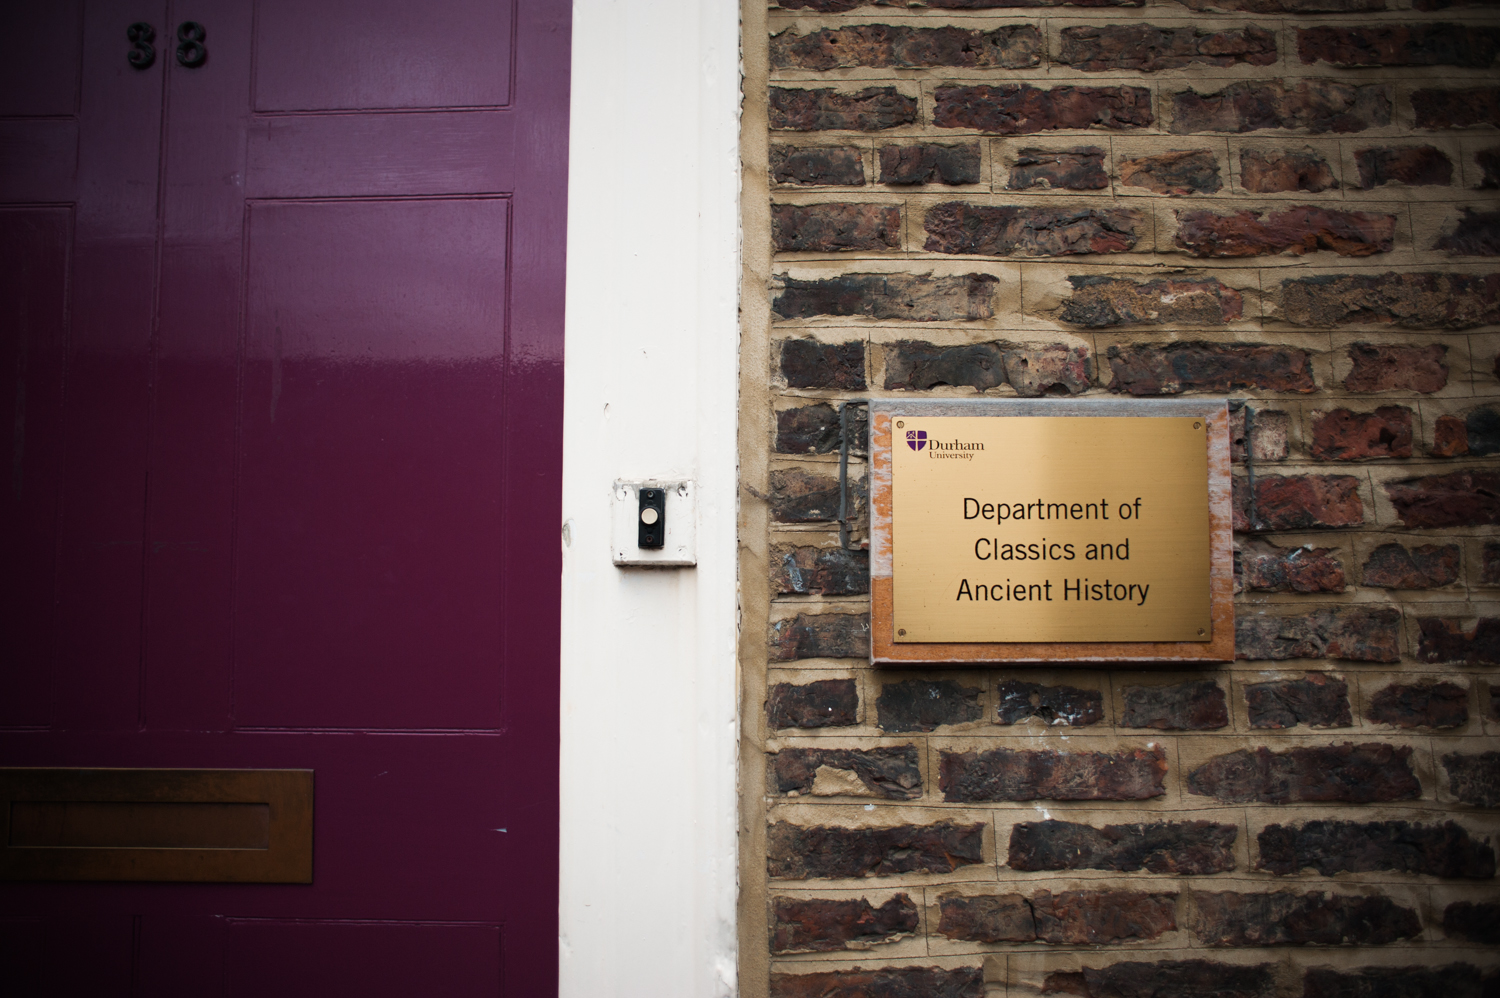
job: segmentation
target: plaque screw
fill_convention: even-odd
[[[905,629],[898,629],[898,636],[905,636],[907,632]]]
[[[1194,422],[1193,427],[1196,430],[1203,428],[1201,422]]]
[[[897,421],[896,425],[898,429],[899,428],[904,428],[904,421]]]
[[[1197,632],[1200,636],[1205,634],[1205,629],[1203,628],[1199,628]]]

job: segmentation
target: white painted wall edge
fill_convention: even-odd
[[[573,22],[564,423],[561,738],[560,994],[566,998],[719,998],[736,994],[737,803],[736,543],[739,226],[738,124],[740,85],[738,6],[733,0],[697,0],[684,4],[575,0]],[[698,565],[679,569],[616,568],[610,553],[610,486],[617,479],[695,479],[698,496]]]

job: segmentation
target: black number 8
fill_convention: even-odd
[[[187,68],[197,68],[206,61],[207,51],[203,42],[207,36],[203,25],[193,21],[185,21],[179,25],[177,32],[179,43],[176,53],[177,62]]]
[[[127,38],[133,45],[127,56],[129,64],[136,69],[143,70],[150,68],[154,63],[156,55],[154,47],[149,44],[156,36],[151,24],[144,22],[136,22],[127,28]]]

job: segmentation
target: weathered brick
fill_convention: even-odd
[[[1215,730],[1227,726],[1229,721],[1224,691],[1214,680],[1207,679],[1169,685],[1155,686],[1123,686],[1122,691],[1124,709],[1120,725],[1129,728],[1153,728],[1163,730]]]
[[[1495,854],[1486,841],[1473,839],[1465,829],[1450,820],[1440,825],[1421,825],[1399,820],[1366,822],[1314,820],[1300,825],[1269,825],[1257,835],[1260,858],[1258,867],[1276,875],[1293,875],[1310,868],[1327,877],[1335,874],[1387,871],[1451,878],[1488,879],[1495,874]]]
[[[776,897],[772,899],[771,949],[773,953],[823,952],[865,948],[893,942],[919,931],[919,914],[917,906],[906,893],[894,895],[876,909],[866,898],[837,900]]]
[[[770,729],[839,727],[856,725],[858,721],[858,697],[856,681],[852,679],[827,679],[804,684],[780,683],[771,686],[766,703],[767,723]]]
[[[781,523],[825,522],[835,520],[839,513],[839,486],[837,478],[807,472],[800,469],[783,469],[771,471],[769,503],[774,521]],[[859,489],[851,481],[849,492],[853,504],[859,509],[863,508],[862,485]]]
[[[1134,249],[1147,219],[1141,212],[1130,209],[1087,209],[978,205],[965,202],[945,202],[928,210],[924,218],[926,251],[953,254],[1048,256],[1121,253]]]
[[[1288,87],[1283,81],[1232,83],[1216,93],[1204,95],[1191,90],[1171,94],[1173,110],[1171,131],[1177,134],[1206,131],[1240,133],[1265,129],[1301,129],[1313,134],[1355,132],[1388,125],[1391,120],[1391,88],[1386,84],[1358,85],[1323,79],[1306,79]]]
[[[1452,255],[1493,256],[1500,255],[1500,211],[1476,212],[1466,206],[1453,231],[1441,235],[1434,243],[1433,248],[1443,250]]]
[[[1143,5],[1143,0],[924,0],[924,6],[941,9],[1041,8],[1064,6],[1071,6],[1095,8],[1112,7],[1138,7]]]
[[[917,119],[918,99],[900,93],[895,87],[869,87],[854,93],[842,93],[831,88],[799,89],[772,86],[769,91],[769,122],[772,129],[798,131],[843,130],[877,131],[914,123]]]
[[[1034,397],[1048,395],[1074,395],[1082,393],[1091,387],[1088,347],[1055,343],[1036,345],[1010,345],[1003,353],[1007,380],[1021,397]]]
[[[1411,98],[1417,128],[1428,129],[1463,128],[1500,125],[1500,87],[1482,86],[1469,88],[1424,88],[1413,91]]]
[[[1001,346],[994,343],[982,343],[953,346],[942,346],[922,341],[900,340],[884,347],[886,372],[884,386],[888,390],[926,390],[939,386],[972,387],[980,392],[1006,383]]]
[[[1439,967],[1406,966],[1402,967],[1366,967],[1347,972],[1321,967],[1307,969],[1304,974],[1302,998],[1492,998],[1488,987],[1482,987],[1480,971],[1472,965],[1457,963]]]
[[[1223,187],[1217,159],[1212,152],[1205,150],[1183,150],[1123,161],[1118,165],[1123,186],[1144,188],[1155,193],[1174,196],[1202,193],[1215,193]]]
[[[1445,358],[1448,347],[1444,344],[1376,344],[1357,342],[1350,345],[1346,352],[1353,366],[1343,382],[1350,391],[1371,392],[1399,390],[1432,393],[1446,387],[1449,373]]]
[[[1480,665],[1500,665],[1500,617],[1480,617],[1473,628],[1465,629],[1461,621],[1441,618],[1418,618],[1420,635],[1418,658],[1429,663]]]
[[[1188,792],[1232,803],[1346,802],[1367,803],[1414,799],[1421,795],[1421,787],[1408,762],[1412,748],[1381,743],[1347,744],[1297,748],[1275,753],[1264,747],[1243,749],[1215,757],[1195,769],[1188,777]]]
[[[1494,542],[1486,542],[1483,546],[1481,553],[1481,583],[1487,585],[1500,585],[1500,543]]]
[[[1205,30],[1192,27],[1164,28],[1147,24],[1123,25],[1066,27],[1061,31],[1061,48],[1052,60],[1086,72],[1125,70],[1145,72],[1201,66],[1224,68],[1239,65],[1265,66],[1274,63],[1278,57],[1275,32],[1255,27]]]
[[[781,319],[798,319],[819,316],[860,316],[868,318],[927,322],[989,319],[993,317],[993,300],[998,278],[989,274],[972,274],[945,276],[906,274],[849,274],[827,279],[782,278],[782,292],[773,300],[772,309]]]
[[[1167,767],[1164,750],[1158,747],[1112,752],[1061,752],[1054,750],[1020,750],[1004,748],[975,752],[940,752],[940,785],[946,801],[1057,800],[1139,800],[1161,796]]]
[[[1482,177],[1479,189],[1493,189],[1500,188],[1500,146],[1485,149],[1479,150],[1475,153],[1475,162],[1481,168]]]
[[[868,614],[828,614],[799,614],[794,618],[772,622],[769,631],[769,653],[772,661],[787,661],[811,658],[868,658],[870,626]]]
[[[1330,250],[1341,256],[1360,257],[1392,251],[1396,220],[1394,215],[1354,211],[1336,211],[1313,206],[1297,206],[1284,211],[1269,212],[1243,211],[1223,215],[1208,209],[1178,212],[1179,225],[1173,243],[1197,257],[1212,258],[1259,256],[1287,252],[1298,255],[1319,250]]]
[[[910,679],[898,682],[883,684],[877,702],[878,726],[884,730],[893,732],[930,731],[941,725],[966,723],[979,720],[982,714],[979,698],[981,691],[979,687],[965,686],[953,680],[934,680]]]
[[[1243,297],[1238,290],[1226,286],[1214,278],[1192,279],[1157,279],[1140,282],[1104,275],[1075,275],[1068,278],[1073,293],[1064,303],[1059,317],[1062,321],[1090,328],[1100,328],[1127,325],[1187,324],[1192,325],[1221,325],[1240,320],[1243,316]]]
[[[1180,961],[1140,962],[1118,962],[1099,968],[1086,967],[1080,972],[1061,971],[1048,974],[1043,981],[1042,993],[1063,992],[1089,998],[1197,998],[1210,994],[1218,998],[1271,998],[1277,993],[1271,964],[1237,965],[1194,959]]]
[[[1388,66],[1454,66],[1479,69],[1491,67],[1500,48],[1500,30],[1476,24],[1439,23],[1368,26],[1321,26],[1298,29],[1298,55],[1304,65],[1320,61],[1344,68]]]
[[[1252,410],[1247,406],[1232,410],[1230,414],[1231,460],[1235,463],[1245,464],[1248,436],[1253,447],[1254,462],[1276,462],[1286,460],[1289,452],[1290,416],[1287,412],[1276,410],[1254,410],[1247,431],[1247,413]]]
[[[1188,391],[1219,392],[1241,389],[1307,393],[1315,390],[1310,353],[1302,349],[1278,346],[1190,341],[1161,344],[1110,345],[1106,356],[1112,375],[1109,390],[1139,396],[1178,394]]]
[[[934,126],[946,128],[970,128],[991,133],[1009,135],[1031,134],[1049,130],[1097,127],[1115,130],[1150,126],[1153,122],[1150,91],[1143,87],[1117,86],[1084,87],[1064,86],[1045,89],[1023,84],[940,86],[935,91]]]
[[[771,551],[773,589],[779,594],[839,596],[869,593],[869,556],[867,551],[853,551],[842,548],[828,548],[782,545]]]
[[[1097,146],[1080,146],[1067,149],[1022,148],[1018,153],[1008,176],[1006,187],[1010,190],[1045,189],[1086,190],[1099,190],[1109,187],[1109,178],[1103,167],[1104,150]]]
[[[1205,11],[1209,10],[1240,11],[1263,14],[1278,13],[1339,13],[1387,10],[1385,0],[1182,0],[1192,10]]]
[[[1068,945],[1092,945],[1156,939],[1163,933],[1177,929],[1175,910],[1177,895],[1173,893],[1150,893],[1121,890],[1075,890],[1052,894],[1044,889],[1031,898],[1038,942]]]
[[[1014,69],[1035,67],[1040,64],[1041,37],[1034,25],[1016,25],[985,31],[955,27],[919,28],[878,24],[863,24],[818,29],[802,35],[792,28],[770,37],[769,54],[771,69],[826,70],[857,67],[892,68],[955,67],[977,69]]]
[[[1462,726],[1468,719],[1468,691],[1464,687],[1448,682],[1428,683],[1421,682],[1412,684],[1390,684],[1375,693],[1365,714],[1369,720],[1405,728],[1423,727],[1446,728]]]
[[[1465,417],[1465,440],[1469,455],[1474,456],[1489,456],[1500,452],[1500,409],[1493,407],[1481,407],[1470,411]]]
[[[898,206],[867,203],[824,203],[812,205],[777,204],[772,206],[772,238],[774,250],[781,252],[828,252],[895,249],[901,247],[901,210]]]
[[[1500,322],[1500,273],[1485,275],[1446,273],[1387,273],[1379,275],[1338,274],[1289,279],[1281,282],[1281,319],[1294,325],[1329,327],[1354,324],[1395,325],[1406,328],[1434,328],[1463,329],[1482,324]]]
[[[1444,935],[1451,939],[1458,939],[1488,945],[1500,945],[1500,902],[1484,902],[1460,901],[1446,905],[1443,916]]]
[[[1252,538],[1243,542],[1237,556],[1243,588],[1250,591],[1311,593],[1316,592],[1342,592],[1345,587],[1344,568],[1332,549],[1303,546],[1284,548],[1264,540]]]
[[[1308,192],[1317,193],[1336,188],[1337,181],[1327,161],[1319,153],[1309,150],[1260,150],[1245,148],[1240,153],[1240,182],[1246,190],[1256,193]]]
[[[1358,492],[1361,479],[1351,476],[1331,475],[1266,476],[1256,478],[1254,493],[1254,528],[1275,531],[1341,528],[1361,525],[1364,521],[1363,504]],[[1250,528],[1247,511],[1244,526],[1236,519],[1235,530]],[[1236,494],[1237,501],[1241,499],[1242,487]]]
[[[771,973],[769,998],[984,998],[985,990],[982,967],[963,967],[952,969],[910,966],[898,968],[860,969],[806,973]]]
[[[1022,822],[1013,826],[1009,842],[1007,864],[1016,871],[1092,869],[1126,872],[1142,870],[1159,874],[1199,875],[1229,871],[1236,865],[1233,848],[1238,825],[1198,821],[1120,824],[1098,827],[1049,819],[1041,822]]]
[[[1306,614],[1283,616],[1243,613],[1236,618],[1236,658],[1243,660],[1283,660],[1299,658],[1327,658],[1354,661],[1399,662],[1401,611],[1393,607],[1339,607]]]
[[[950,939],[987,943],[1006,942],[1031,942],[1036,940],[1036,924],[1031,904],[1024,896],[1016,894],[967,896],[946,893],[938,898],[940,917],[938,932]]]
[[[1245,690],[1250,724],[1252,728],[1284,729],[1303,724],[1318,728],[1347,727],[1353,724],[1346,681],[1341,678],[1321,673],[1309,673],[1303,679],[1269,681],[1247,685]]]
[[[1329,895],[1320,891],[1301,894],[1286,892],[1254,893],[1220,892],[1192,892],[1199,916],[1192,930],[1201,943],[1211,946],[1325,945],[1380,945],[1417,936],[1423,931],[1416,911],[1379,896]]]
[[[1346,461],[1385,458],[1403,458],[1412,456],[1412,410],[1402,406],[1382,406],[1371,412],[1355,412],[1344,408],[1313,413],[1311,455],[1315,460]]]
[[[1362,584],[1367,586],[1396,589],[1428,589],[1454,584],[1458,579],[1460,560],[1460,548],[1454,544],[1421,545],[1411,548],[1392,542],[1376,547],[1363,565]]]
[[[878,747],[861,750],[806,748],[786,748],[769,755],[770,783],[776,793],[787,795],[840,796],[870,796],[896,800],[913,800],[921,797],[922,785],[917,748],[911,745]]]
[[[1438,457],[1452,457],[1461,456],[1468,453],[1467,430],[1463,420],[1451,415],[1443,415],[1438,418],[1434,426],[1433,444],[1429,449],[1430,455]]]
[[[1409,528],[1440,528],[1500,524],[1500,472],[1462,471],[1443,475],[1420,477],[1385,483],[1385,489],[1402,525]]]
[[[824,343],[809,339],[791,339],[781,342],[780,371],[790,388],[823,388],[854,391],[862,390],[866,387],[865,366],[865,343],[859,340],[836,343]]]
[[[773,181],[777,183],[810,186],[841,185],[846,186],[865,186],[865,181],[862,154],[860,148],[849,146],[820,146],[800,147],[784,145],[773,145],[770,151],[770,168]]]
[[[1474,806],[1488,808],[1500,807],[1500,752],[1488,751],[1476,754],[1449,753],[1442,756],[1442,762],[1448,774],[1450,790],[1461,802]]]
[[[944,145],[929,143],[921,143],[910,145],[884,145],[879,149],[880,183],[895,185],[917,185],[936,182],[946,185],[978,184],[981,180],[981,157],[978,143]]]
[[[1034,718],[1040,719],[1050,725],[1061,725],[1079,727],[1096,724],[1103,720],[1103,700],[1101,691],[1096,689],[1083,689],[1071,686],[1051,686],[1017,680],[1003,680],[997,687],[997,724],[1012,725]]]
[[[1440,150],[1432,146],[1403,146],[1399,147],[1376,147],[1356,150],[1354,155],[1360,178],[1361,189],[1368,190],[1392,182],[1398,182],[1411,186],[1450,185],[1454,169],[1448,157]]]
[[[824,454],[839,452],[842,432],[840,414],[835,406],[823,402],[781,410],[776,413],[777,423],[775,452],[789,454]],[[851,406],[846,413],[849,426],[849,450],[853,455],[866,453],[867,425],[867,411],[865,406]]]
[[[783,879],[834,879],[896,875],[913,872],[945,873],[983,861],[982,847],[985,823],[963,825],[947,821],[934,824],[867,828],[853,828],[834,826],[803,826],[777,821],[767,831],[767,870],[769,877]]]

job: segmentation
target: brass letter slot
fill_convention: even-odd
[[[0,813],[8,823],[0,852],[0,879],[311,883],[313,773],[301,770],[0,769]]]

